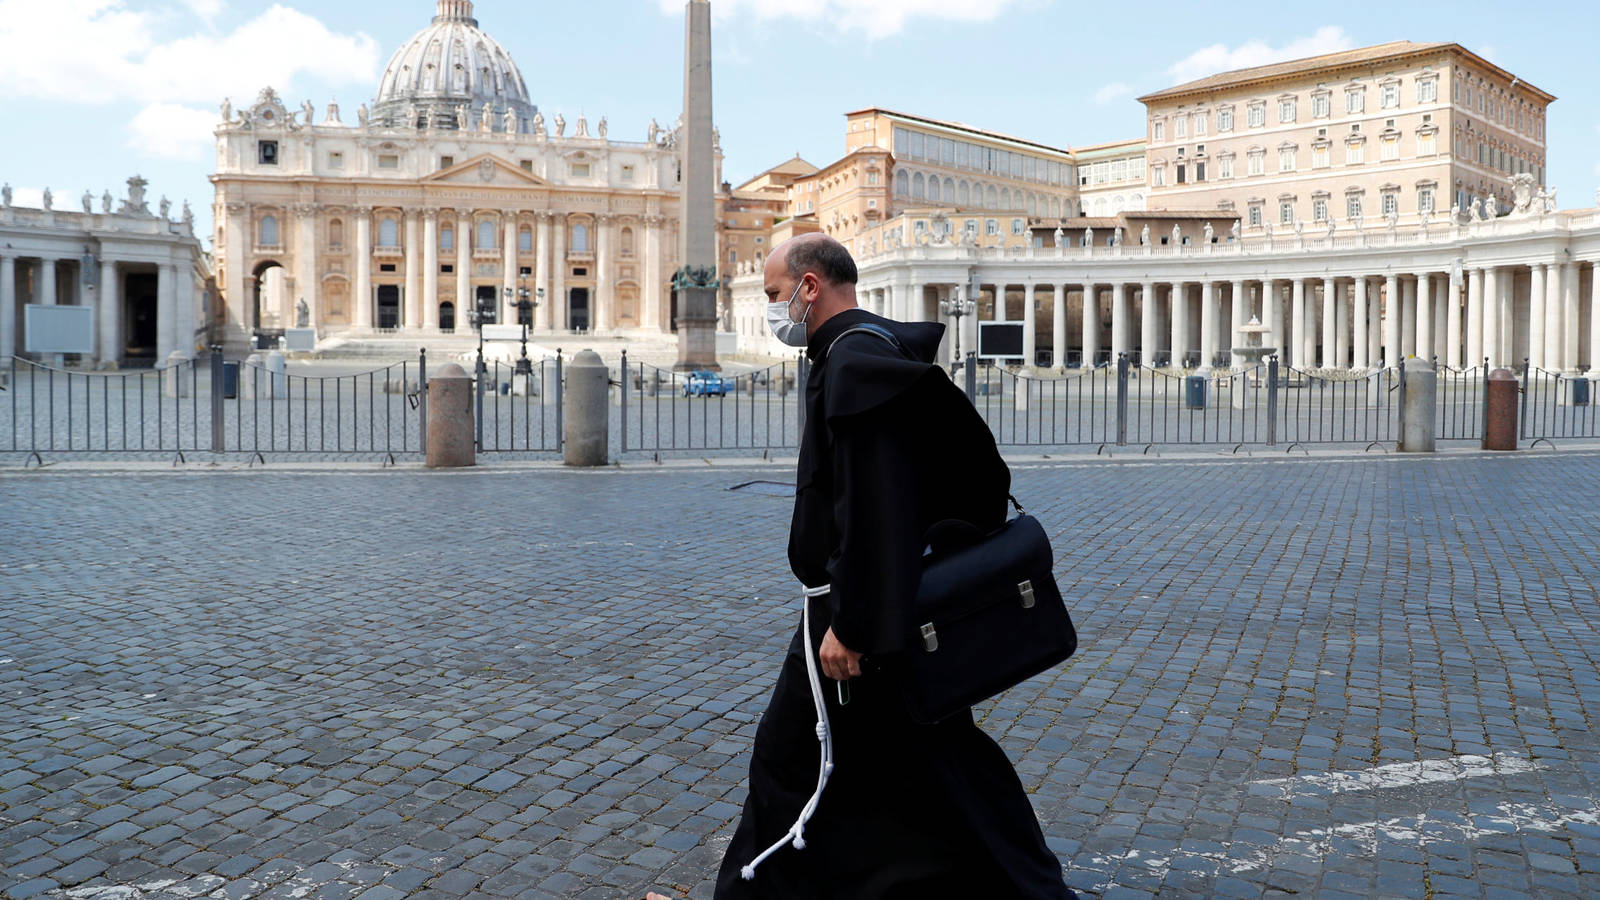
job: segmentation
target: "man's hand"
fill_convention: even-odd
[[[819,652],[820,663],[824,675],[836,681],[846,681],[862,674],[860,663],[862,654],[849,649],[839,641],[830,627],[823,639]]]

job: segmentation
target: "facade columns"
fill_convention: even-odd
[[[372,211],[371,207],[356,207],[353,211],[355,216],[356,232],[355,285],[351,301],[353,308],[353,322],[356,329],[371,330],[373,321],[373,305],[371,271],[372,249],[371,225]]]
[[[1298,345],[1290,356],[1289,364],[1303,369],[1308,368],[1314,362],[1307,358],[1305,348],[1306,344],[1305,335],[1307,331],[1306,299],[1306,278],[1295,278],[1292,282],[1292,290],[1290,306],[1291,325],[1293,341]]]
[[[1415,277],[1411,279],[1401,279],[1400,284],[1401,307],[1400,305],[1401,343],[1400,350],[1403,358],[1416,355],[1416,293],[1417,285]]]
[[[1589,305],[1590,338],[1589,345],[1589,377],[1600,378],[1600,262],[1591,266],[1591,273]]]
[[[1146,281],[1140,285],[1141,324],[1140,341],[1140,364],[1153,367],[1155,349],[1157,341],[1157,318],[1154,282]]]
[[[1053,287],[1052,350],[1051,365],[1055,368],[1063,368],[1066,363],[1066,286],[1058,282]]]
[[[1218,304],[1214,281],[1207,279],[1201,283],[1200,326],[1200,368],[1208,370],[1212,367],[1217,345]]]
[[[1480,365],[1483,360],[1484,337],[1483,326],[1484,292],[1484,270],[1475,267],[1467,273],[1468,286],[1465,331],[1466,329],[1466,362],[1471,366]]]
[[[8,255],[0,255],[0,366],[7,366],[11,357],[15,355],[17,347],[16,326],[15,257]],[[101,359],[105,359],[103,353]]]
[[[1128,304],[1127,285],[1123,282],[1119,281],[1112,286],[1112,321],[1111,354],[1113,362],[1122,355],[1128,353],[1130,349],[1128,342]]]
[[[1035,310],[1037,285],[1029,283],[1024,286],[1024,320],[1023,349],[1024,365],[1030,367],[1035,366],[1037,362],[1036,331],[1036,314]]]
[[[1100,329],[1099,312],[1099,286],[1092,283],[1083,285],[1082,347],[1081,364],[1084,368],[1091,368],[1095,363],[1099,348],[1098,342]]]
[[[660,234],[662,218],[657,215],[645,216],[643,289],[645,295],[642,320],[650,327],[659,328],[661,324],[661,245]],[[890,306],[901,301],[904,287],[896,284],[888,299]]]
[[[404,331],[418,330],[421,320],[421,243],[419,216],[415,210],[407,210],[404,219],[404,274],[405,278],[404,315],[401,325]]]
[[[1230,365],[1237,367],[1242,363],[1242,359],[1231,352],[1234,347],[1243,345],[1242,329],[1250,320],[1253,308],[1245,281],[1234,280],[1230,289],[1230,330],[1225,347],[1230,353]]]
[[[1175,282],[1169,285],[1169,315],[1170,335],[1169,366],[1182,368],[1184,361],[1188,342],[1187,337],[1188,324],[1187,307],[1184,282]]]
[[[1336,366],[1334,358],[1336,335],[1337,314],[1336,310],[1337,298],[1336,283],[1334,278],[1325,276],[1322,280],[1322,309],[1320,365],[1325,368]],[[1308,359],[1312,358],[1308,353]]]
[[[1383,303],[1384,345],[1384,364],[1388,367],[1398,366],[1403,358],[1402,333],[1402,302],[1399,276],[1389,275],[1385,280]]]
[[[518,239],[517,215],[515,210],[508,209],[502,211],[502,283],[498,298],[503,311],[496,321],[500,324],[516,324],[516,305],[518,298],[516,294],[517,280],[519,274],[518,255],[519,248]]]
[[[1353,279],[1350,307],[1352,328],[1352,368],[1365,369],[1371,366],[1369,351],[1368,320],[1368,289],[1366,276],[1360,274]]]
[[[1546,264],[1536,263],[1531,266],[1529,317],[1528,332],[1529,336],[1528,355],[1529,365],[1542,369],[1547,368],[1545,357],[1546,307]]]
[[[175,266],[176,315],[175,320],[177,347],[186,357],[195,358],[195,325],[196,303],[193,266],[186,258]]]
[[[1433,294],[1432,289],[1433,275],[1425,272],[1417,276],[1416,324],[1415,351],[1417,358],[1429,363],[1434,357]]]
[[[37,302],[43,305],[56,305],[58,301],[57,274],[57,260],[50,258],[41,258],[40,263],[39,295]]]
[[[1335,282],[1335,321],[1332,365],[1341,368],[1351,367],[1350,349],[1351,289],[1345,285]]]
[[[423,209],[423,227],[422,248],[423,254],[421,327],[431,333],[439,330],[438,277],[439,273],[438,248],[438,223],[439,211],[431,208]]]
[[[614,218],[606,213],[595,217],[596,249],[596,286],[592,328],[610,330],[616,327],[616,305],[613,286],[610,232]]]
[[[549,289],[550,260],[550,214],[546,211],[536,212],[534,298],[539,305],[536,311],[536,327],[542,331],[551,331],[551,312],[554,299]],[[645,274],[646,294],[644,305],[646,311],[653,309],[649,288],[651,272],[648,251],[648,236]],[[653,321],[646,317],[644,321]]]
[[[458,209],[454,237],[456,252],[455,272],[456,276],[456,328],[460,329],[465,324],[470,331],[475,301],[472,290],[472,260],[471,245],[474,237],[472,223],[473,218],[471,209]]]
[[[568,304],[565,290],[566,252],[568,228],[565,213],[556,213],[553,218],[552,225],[554,240],[552,246],[551,273],[552,277],[550,302],[554,305],[552,312],[552,320],[556,329],[563,331],[569,329],[568,314]]]
[[[1563,301],[1563,337],[1561,357],[1563,371],[1576,374],[1579,370],[1579,333],[1581,326],[1580,303],[1580,269],[1577,263],[1570,262],[1563,265],[1562,283]]]
[[[304,301],[308,310],[308,325],[314,328],[319,319],[319,285],[317,279],[317,262],[316,217],[317,207],[311,204],[299,204],[294,207],[298,227],[296,259],[297,269],[296,277],[299,299]],[[298,316],[291,315],[286,321],[291,325],[298,326]],[[187,346],[190,338],[184,337],[183,344]]]
[[[1557,262],[1546,265],[1545,334],[1544,359],[1546,369],[1558,371],[1563,370],[1565,366],[1562,356],[1563,338],[1563,266]],[[1574,322],[1572,327],[1578,327]]]
[[[1445,302],[1445,334],[1444,361],[1447,366],[1456,369],[1462,368],[1462,318],[1461,294],[1463,274],[1458,265],[1453,268],[1449,278]]]
[[[1483,341],[1482,352],[1488,363],[1490,370],[1503,364],[1500,336],[1500,293],[1502,285],[1499,268],[1488,268],[1485,272],[1485,284],[1483,302]]]
[[[157,363],[163,365],[170,354],[177,349],[176,320],[176,284],[175,267],[169,263],[163,263],[158,266],[157,300]]]
[[[1282,340],[1284,335],[1280,324],[1281,290],[1279,282],[1270,279],[1262,281],[1261,323],[1266,329],[1262,336],[1264,346],[1273,346],[1280,357],[1286,357],[1286,346]]]

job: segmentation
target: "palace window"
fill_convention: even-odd
[[[1296,151],[1294,147],[1284,147],[1279,149],[1279,172],[1293,172],[1296,168]]]
[[[1218,162],[1219,169],[1218,173],[1220,179],[1232,179],[1234,176],[1234,157],[1230,155],[1219,157]]]
[[[1419,156],[1435,155],[1436,151],[1436,137],[1433,133],[1423,134],[1418,136],[1418,143],[1417,152]]]
[[[446,155],[440,157],[439,169],[446,169],[451,167],[455,164],[455,160],[454,156]]]
[[[1329,210],[1328,207],[1328,199],[1325,197],[1313,197],[1313,220],[1317,223],[1325,223],[1328,219]]]
[[[1348,219],[1358,219],[1362,217],[1362,202],[1360,193],[1351,193],[1346,195],[1346,214]]]
[[[1024,233],[1025,225],[1025,220],[1020,218],[1014,218],[1011,223],[1011,231],[1012,235],[1021,235]]]
[[[278,142],[271,140],[263,140],[258,142],[258,164],[278,166]]]
[[[1232,132],[1234,125],[1233,119],[1234,117],[1233,107],[1224,107],[1219,109],[1217,115],[1219,132]]]
[[[1194,114],[1193,119],[1193,132],[1196,137],[1202,137],[1207,135],[1208,129],[1208,114],[1203,112]]]
[[[492,250],[497,247],[496,234],[497,230],[496,223],[491,220],[480,220],[476,226],[476,250]]]
[[[1249,151],[1247,158],[1247,174],[1253,176],[1264,174],[1264,170],[1265,150],[1259,149]]]
[[[635,167],[632,165],[623,165],[621,168],[621,180],[626,183],[632,183],[635,179]]]
[[[398,220],[391,218],[385,218],[379,221],[379,235],[378,246],[391,248],[399,246],[399,239]]]
[[[575,162],[570,164],[570,173],[573,178],[586,178],[591,176],[591,165],[586,162]]]
[[[1280,201],[1280,224],[1290,226],[1294,225],[1294,205],[1292,201]]]
[[[329,244],[331,249],[342,249],[344,234],[344,227],[341,219],[332,219],[329,224]]]
[[[1430,186],[1428,187],[1422,187],[1418,189],[1417,198],[1418,209],[1419,213],[1432,213],[1435,209],[1435,188]]]
[[[1312,164],[1313,168],[1326,168],[1330,166],[1330,149],[1327,145],[1313,146],[1313,151]]]
[[[1292,98],[1280,99],[1278,106],[1279,110],[1279,119],[1280,123],[1291,123],[1296,121],[1296,100]]]
[[[519,252],[527,253],[533,251],[533,235],[531,229],[525,226],[519,229],[518,236],[518,246]]]
[[[1400,156],[1399,151],[1399,139],[1397,135],[1386,135],[1381,140],[1381,160],[1386,161],[1398,160]]]
[[[380,154],[378,157],[378,169],[398,169],[399,165],[399,156],[396,154]]]
[[[330,151],[328,155],[328,164],[331,169],[342,169],[344,166],[344,156],[342,152],[338,151]]]
[[[1257,227],[1261,226],[1263,221],[1263,205],[1260,203],[1251,203],[1248,208],[1247,220],[1249,225]]]
[[[1347,143],[1347,147],[1346,160],[1347,164],[1359,164],[1364,163],[1364,142],[1360,141],[1352,141]]]
[[[1325,91],[1312,95],[1312,114],[1314,118],[1327,118],[1331,112],[1331,95]]]
[[[1194,163],[1195,169],[1195,182],[1204,182],[1206,179],[1206,163],[1202,161]]]
[[[1365,96],[1364,92],[1364,88],[1353,88],[1346,91],[1346,114],[1359,114],[1364,112],[1365,107],[1364,100]]]
[[[439,236],[439,244],[441,250],[449,251],[455,249],[454,232],[454,227],[446,226],[440,229]]]
[[[1165,133],[1164,122],[1158,120],[1152,123],[1152,141],[1157,142],[1165,141]]]
[[[1399,107],[1400,97],[1400,86],[1398,82],[1391,82],[1382,85],[1380,89],[1380,106],[1386,109]]]
[[[1155,166],[1152,171],[1152,184],[1155,186],[1165,186],[1165,170],[1164,166]]]
[[[273,247],[278,246],[280,238],[278,220],[274,215],[266,215],[260,221],[258,245]]]
[[[1180,115],[1175,118],[1175,137],[1179,139],[1187,137],[1188,133],[1188,120],[1186,116]]]
[[[987,219],[985,225],[985,233],[989,236],[996,236],[1000,234],[998,220],[994,219]]]
[[[1384,191],[1381,195],[1381,215],[1386,218],[1398,214],[1398,191]]]
[[[573,224],[571,232],[571,253],[589,253],[589,230],[585,224]]]
[[[1250,127],[1259,127],[1264,126],[1265,118],[1265,101],[1256,101],[1249,104],[1247,108],[1247,125]]]
[[[1432,103],[1437,102],[1438,93],[1437,89],[1438,81],[1435,76],[1417,81],[1417,103]]]

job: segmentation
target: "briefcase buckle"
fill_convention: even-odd
[[[1031,580],[1024,580],[1018,584],[1018,588],[1020,595],[1022,608],[1027,609],[1032,609],[1035,605],[1035,595]]]
[[[920,632],[926,652],[933,652],[937,650],[938,646],[938,639],[935,627],[932,623],[928,623],[921,626]]]

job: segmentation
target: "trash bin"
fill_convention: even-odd
[[[239,386],[240,362],[223,362],[223,379],[222,390],[225,399],[237,399]]]
[[[1204,409],[1206,405],[1206,396],[1207,386],[1205,376],[1192,375],[1184,377],[1184,389],[1185,407],[1191,409]]]
[[[1590,406],[1591,385],[1589,380],[1585,378],[1577,378],[1572,380],[1572,406]]]

